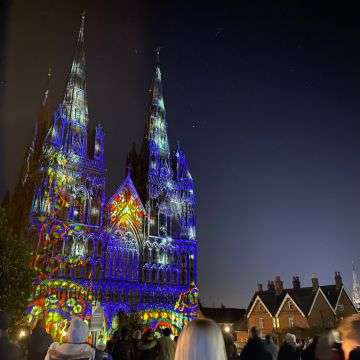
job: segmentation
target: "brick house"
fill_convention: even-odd
[[[328,329],[334,327],[341,318],[357,312],[355,305],[343,285],[340,273],[335,272],[335,284],[320,286],[317,277],[313,275],[312,280],[312,286],[308,287],[301,287],[300,281],[299,277],[293,277],[293,284],[292,288],[284,289],[282,279],[278,275],[275,280],[268,282],[267,290],[263,290],[262,284],[258,284],[258,289],[253,296],[247,310],[247,319],[248,329],[254,326],[259,327],[263,335],[271,333],[278,335],[289,331],[305,336],[322,329]]]

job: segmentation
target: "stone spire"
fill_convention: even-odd
[[[86,127],[88,120],[88,107],[87,103],[86,80],[85,61],[84,38],[85,11],[81,15],[81,22],[71,67],[62,104],[66,118],[76,124]]]
[[[352,296],[353,302],[357,308],[358,310],[360,307],[360,284],[358,276],[354,263],[353,264],[353,272],[352,270],[353,275],[353,279]]]
[[[159,57],[160,55],[160,51],[159,47],[156,51],[156,61],[154,77],[152,87],[150,90],[151,96],[150,114],[148,122],[148,127],[146,135],[151,147],[152,145],[156,148],[154,150],[158,153],[159,157],[163,159],[167,159],[170,157],[169,144],[167,130],[166,114],[163,96],[162,85],[162,78],[161,74]]]

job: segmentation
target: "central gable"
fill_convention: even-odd
[[[109,200],[106,205],[106,226],[109,233],[123,237],[130,232],[139,240],[140,240],[143,228],[143,224],[145,215],[145,210],[138,194],[129,173],[124,181],[115,193]]]

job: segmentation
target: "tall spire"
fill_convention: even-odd
[[[150,114],[148,128],[148,140],[155,145],[160,157],[163,158],[169,158],[170,154],[168,137],[167,133],[167,129],[166,114],[163,96],[162,85],[162,79],[160,67],[160,48],[156,48],[156,62],[153,83],[152,87],[150,91],[151,95],[151,101]]]
[[[86,81],[85,61],[84,38],[85,11],[81,15],[81,23],[75,48],[74,55],[66,88],[62,104],[65,111],[65,115],[67,119],[79,124],[79,125],[86,126],[88,122],[88,108],[87,104]]]
[[[358,310],[360,307],[360,284],[359,280],[358,275],[355,268],[354,261],[353,263],[353,285],[352,294],[353,302],[357,308]]]

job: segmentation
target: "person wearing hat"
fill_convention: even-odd
[[[8,337],[8,329],[10,325],[9,317],[8,316],[4,311],[0,310],[0,359],[3,360],[20,360],[21,356],[21,354],[20,350],[16,345],[11,343]]]
[[[86,342],[89,334],[89,330],[88,326],[85,322],[78,318],[72,318],[68,331],[68,341],[63,343],[56,342],[52,343],[46,355],[45,360],[50,360],[54,358],[58,359],[63,357],[66,358],[70,356],[73,358],[93,360],[95,359],[95,349],[91,345]]]

